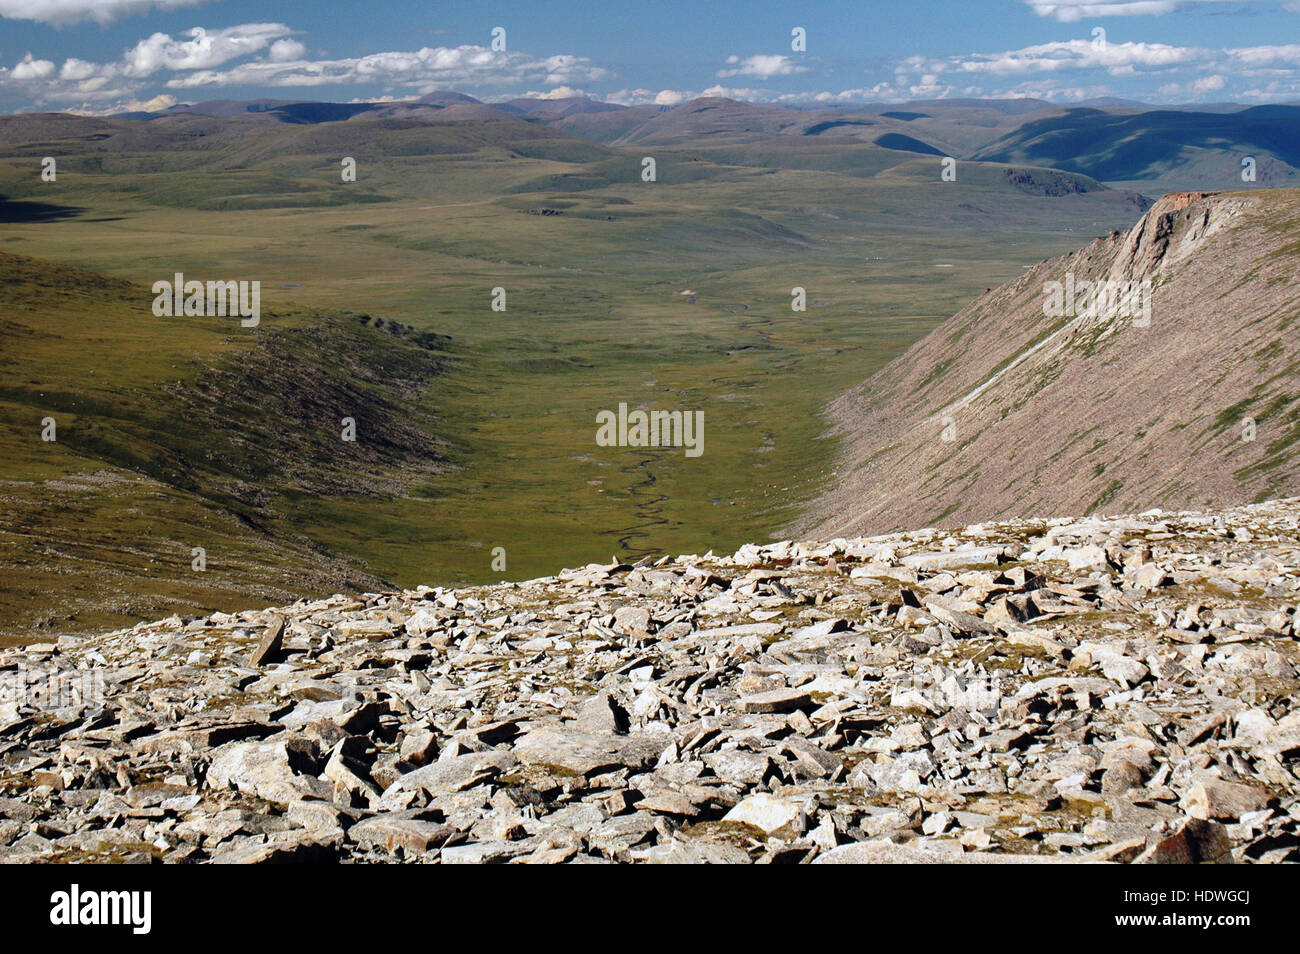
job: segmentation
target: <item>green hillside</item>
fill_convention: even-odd
[[[250,595],[268,599],[377,581],[363,567],[299,534],[298,498],[336,495],[371,496],[438,472],[441,456],[433,413],[419,414],[420,399],[441,368],[445,343],[348,315],[327,315],[295,310],[263,314],[261,327],[246,330],[230,318],[156,318],[149,289],[72,267],[0,253],[0,311],[5,348],[0,356],[0,445],[4,450],[0,553],[7,568],[0,589],[0,634],[128,622],[138,616],[246,603]],[[352,415],[366,442],[344,443],[339,421]],[[206,569],[193,569],[195,547],[205,550]]]
[[[755,159],[722,142],[609,148],[510,117],[478,122],[399,121],[366,114],[338,123],[290,124],[260,117],[168,116],[151,122],[13,116],[0,121],[0,248],[14,277],[0,288],[6,334],[0,391],[9,403],[0,472],[14,502],[7,545],[46,547],[6,580],[0,627],[92,625],[81,618],[51,622],[43,609],[100,583],[108,593],[155,594],[115,606],[115,619],[154,616],[164,607],[244,603],[273,586],[294,593],[351,588],[362,577],[407,585],[541,576],[560,566],[664,552],[701,552],[762,537],[790,520],[815,490],[835,446],[823,437],[822,407],[829,399],[903,350],[971,297],[1021,273],[1026,265],[1132,223],[1144,202],[1079,176],[961,163],[957,184],[939,181],[939,158],[884,148],[847,136],[786,137],[805,147],[772,148]],[[221,321],[156,319],[148,312],[149,285],[178,271],[200,278],[260,280],[267,315],[253,334]],[[595,444],[595,413],[628,405],[705,412],[705,454]],[[115,481],[76,522],[65,522],[46,482],[108,470]],[[208,525],[228,537],[209,549],[209,572],[196,582],[188,570],[191,528]],[[95,562],[79,563],[49,540],[96,540]],[[39,419],[52,413],[59,421],[59,445],[39,444]],[[358,442],[337,440],[339,418],[358,420]],[[39,160],[56,155],[56,182],[40,180]],[[643,157],[656,157],[658,182],[640,179]],[[339,177],[342,156],[358,162],[357,182]],[[807,289],[807,311],[792,312],[791,288]],[[507,289],[505,312],[491,310],[491,289]],[[212,553],[241,546],[242,557],[222,564]],[[142,506],[134,496],[148,490],[169,502]],[[508,565],[494,570],[492,552],[503,547]]]

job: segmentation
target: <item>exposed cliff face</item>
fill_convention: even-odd
[[[1299,490],[1300,328],[1300,242],[1300,191],[1261,193],[1179,193],[1164,197],[1127,233],[1114,233],[1073,254],[1041,264],[1024,276],[983,296],[831,407],[831,415],[844,449],[830,488],[796,530],[821,537],[1018,516],[1225,505],[1291,494]],[[1111,289],[1109,299],[1088,303],[1086,283]]]

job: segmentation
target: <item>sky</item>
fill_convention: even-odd
[[[804,3],[761,0],[449,2],[433,0],[298,0],[271,4],[252,0],[0,0],[0,110],[105,113],[219,99],[304,99],[346,102],[412,99],[435,90],[454,90],[491,102],[517,97],[586,95],[614,103],[673,105],[701,95],[808,106],[940,98],[1035,97],[1066,104],[1111,96],[1157,104],[1300,102],[1300,0],[832,0]]]

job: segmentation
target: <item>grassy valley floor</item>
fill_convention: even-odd
[[[0,157],[0,250],[112,275],[113,323],[93,304],[44,312],[37,288],[4,347],[6,546],[30,556],[36,571],[6,580],[0,624],[14,635],[145,618],[165,604],[180,612],[323,591],[380,579],[396,584],[468,584],[542,576],[562,566],[658,553],[728,550],[785,526],[828,477],[836,447],[824,435],[826,402],[895,356],[966,302],[1044,259],[1135,221],[1142,205],[1130,194],[1096,188],[1062,196],[1056,185],[973,165],[963,184],[939,183],[937,160],[895,152],[874,176],[722,165],[681,148],[657,148],[659,182],[640,182],[640,155],[568,140],[535,156],[492,142],[460,154],[363,158],[357,183],[338,183],[338,158],[325,150],[195,170],[180,152],[110,169],[87,158],[64,161],[57,183],[41,184],[29,156]],[[266,318],[252,331],[232,321],[153,318],[147,286],[180,270],[189,278],[260,280]],[[704,455],[688,459],[680,449],[602,448],[595,443],[596,413],[619,405],[704,412]],[[77,518],[101,550],[93,565],[70,564],[65,553],[23,551],[73,525],[49,484],[107,468],[114,488],[128,477],[158,481],[114,493],[182,495],[176,509],[105,496]],[[134,439],[118,411],[137,397],[166,415],[177,393],[208,393],[210,410],[230,399],[258,421],[230,414],[185,421],[154,459],[122,452]],[[118,590],[140,596],[68,614],[50,610],[111,566]],[[264,452],[275,466],[190,467],[207,442]],[[191,547],[207,544],[209,565],[229,568],[221,587],[185,582]],[[53,412],[68,436],[55,454],[39,443],[40,419]],[[102,406],[78,408],[73,400],[91,380],[107,388]],[[337,439],[342,416],[359,420],[356,445]],[[6,279],[0,295],[9,322],[19,287]],[[306,348],[320,374],[288,374]],[[168,571],[146,572],[126,555],[138,551]],[[806,288],[807,311],[791,311],[791,289]],[[490,309],[495,287],[506,289],[506,311]],[[99,443],[77,441],[81,426],[98,428]],[[377,326],[379,317],[404,329],[397,338]],[[493,567],[496,547],[505,548],[506,570]],[[126,519],[144,509],[153,521]]]

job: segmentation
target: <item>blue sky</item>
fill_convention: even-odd
[[[873,0],[797,3],[738,0],[459,2],[400,1],[259,3],[252,0],[0,0],[0,111],[61,110],[100,112],[227,98],[362,100],[409,99],[437,89],[452,89],[491,101],[526,95],[558,96],[584,94],[614,102],[674,104],[702,94],[807,105],[952,97],[1033,96],[1066,103],[1108,95],[1157,103],[1300,101],[1300,0]],[[806,30],[806,52],[792,49],[792,28]],[[492,50],[492,28],[505,29],[505,51]]]

